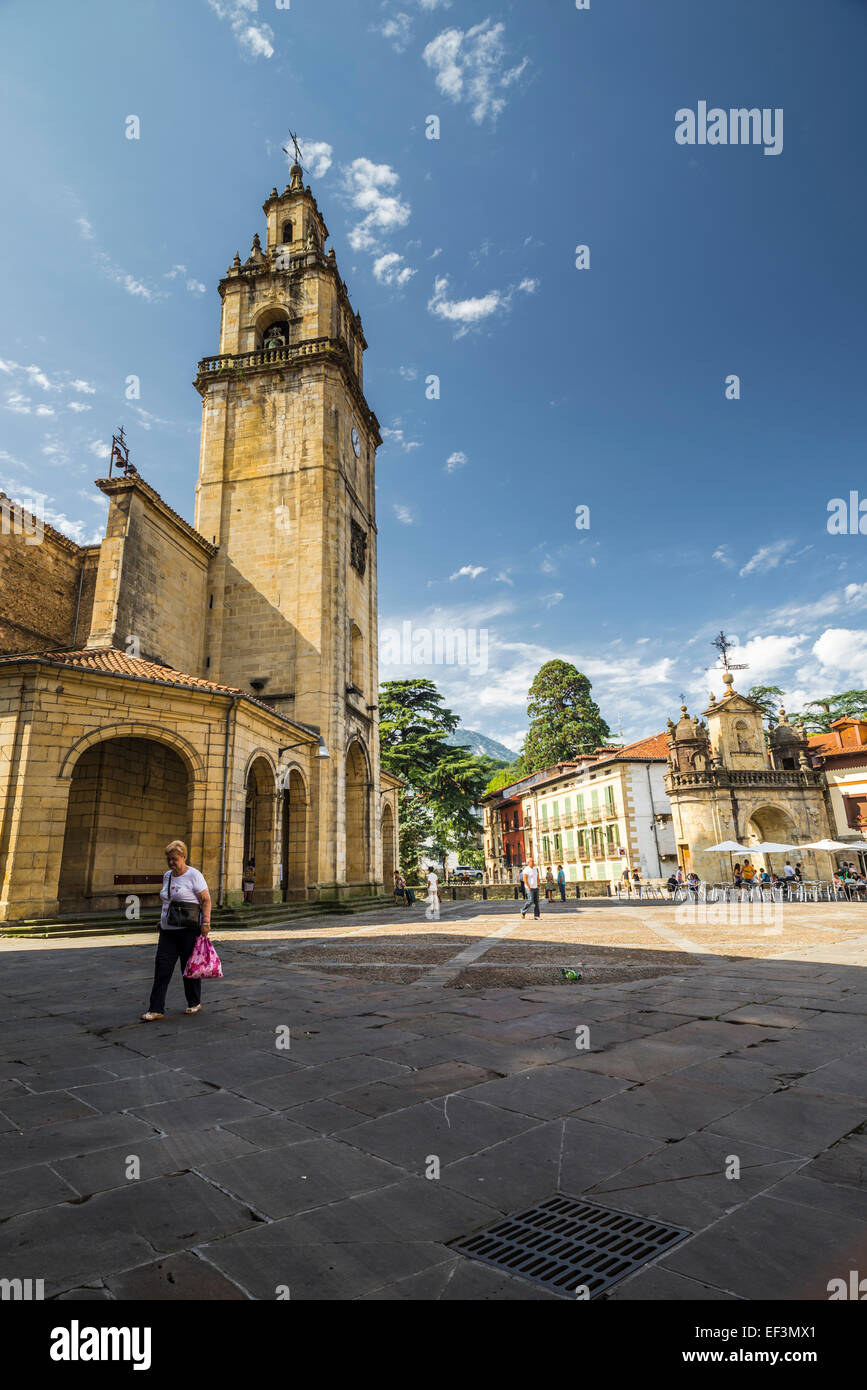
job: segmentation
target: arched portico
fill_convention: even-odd
[[[371,815],[370,811],[371,783],[367,755],[359,740],[355,739],[350,743],[346,756],[345,779],[346,883],[355,886],[367,885],[371,880],[372,869],[371,850]]]
[[[259,753],[249,763],[245,784],[244,846],[242,867],[244,880],[250,872],[255,883],[253,902],[268,902],[273,900],[275,871],[275,818],[277,796],[275,772],[271,760]]]
[[[59,780],[69,784],[65,826],[57,893],[61,912],[113,907],[127,893],[133,892],[147,902],[155,898],[165,866],[164,847],[169,840],[182,839],[190,848],[190,860],[195,863],[194,814],[194,782],[190,767],[170,739],[134,736],[120,726],[101,737],[82,738],[64,760]]]
[[[291,767],[285,778],[282,799],[282,874],[281,879],[284,901],[303,901],[307,896],[308,878],[307,848],[309,800],[305,780],[297,767]]]

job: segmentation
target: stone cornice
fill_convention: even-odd
[[[218,547],[210,543],[164,501],[164,500],[140,475],[136,474],[95,480],[95,485],[108,496],[112,497],[124,492],[137,492],[170,522],[209,557],[216,555]]]

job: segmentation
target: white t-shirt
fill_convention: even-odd
[[[428,893],[432,897],[438,896],[438,879],[436,873],[432,872],[427,875]]]
[[[539,872],[537,867],[533,866],[531,867],[525,867],[523,871],[523,877],[527,887],[532,890],[539,888]]]
[[[160,894],[163,904],[160,924],[165,930],[169,901],[199,905],[197,894],[207,890],[206,880],[200,871],[189,866],[183,874],[174,876],[170,869],[164,876],[162,889]]]
[[[787,879],[795,879],[795,871],[793,867],[789,864],[787,864],[784,869],[784,874]]]

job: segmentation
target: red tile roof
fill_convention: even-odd
[[[611,754],[604,752],[602,761],[611,757],[615,760],[667,760],[668,754],[667,733],[661,732],[620,748],[617,752]]]
[[[237,688],[225,686],[172,668],[137,658],[113,648],[96,648],[77,651],[50,651],[32,654],[12,654],[0,656],[0,666],[19,664],[42,664],[60,668],[67,668],[180,688],[240,697],[301,729],[310,728],[280,713],[267,703]]]

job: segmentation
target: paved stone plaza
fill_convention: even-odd
[[[568,902],[544,909],[541,922],[521,921],[514,903],[445,904],[439,924],[393,910],[219,938],[226,979],[205,986],[203,1014],[187,1019],[177,976],[163,1023],[141,1024],[152,972],[153,937],[0,943],[2,1063],[0,1079],[0,1277],[43,1278],[47,1296],[74,1299],[303,1299],[538,1299],[555,1295],[452,1252],[449,1243],[559,1191],[683,1227],[691,1237],[609,1291],[611,1300],[827,1299],[827,1281],[867,1267],[867,905],[787,905],[766,921],[721,923],[665,905]],[[589,1049],[576,1049],[576,1028],[589,1027]],[[583,972],[579,983],[562,978],[568,966]],[[724,1176],[734,1156],[741,1176]],[[291,1047],[276,1046],[288,1027]]]

